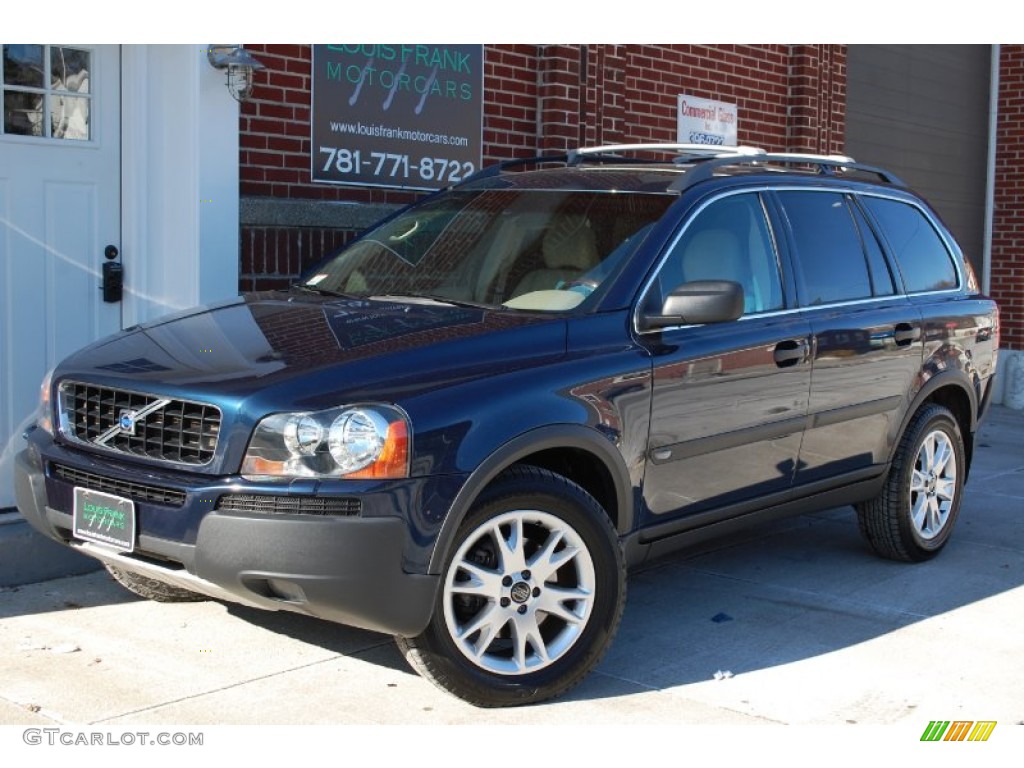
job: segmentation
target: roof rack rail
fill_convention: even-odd
[[[580,164],[586,158],[592,158],[596,163],[611,156],[618,158],[622,152],[637,151],[657,151],[674,152],[680,155],[679,161],[706,159],[736,155],[765,154],[765,150],[757,147],[664,143],[649,143],[647,144],[621,144],[582,148],[563,153],[509,159],[484,167],[463,179],[455,186],[460,186],[468,182],[497,176],[507,169],[527,165],[547,163],[564,163],[571,166]]]
[[[668,187],[672,191],[682,191],[700,182],[711,178],[719,168],[743,164],[798,164],[816,166],[820,175],[834,175],[836,170],[854,170],[876,175],[883,182],[897,186],[907,186],[900,178],[886,170],[874,166],[858,163],[852,158],[840,155],[823,155],[799,153],[766,153],[761,155],[748,155],[722,156],[708,159],[696,164],[682,177]]]
[[[769,153],[775,157],[785,157],[795,162],[805,162],[812,164],[820,162],[825,163],[833,163],[856,164],[856,160],[849,156],[834,154],[827,155],[807,153],[789,152],[774,152]]]
[[[685,143],[643,143],[639,144],[618,144],[579,148],[568,153],[567,165],[576,165],[582,162],[588,157],[604,155],[619,155],[625,152],[650,151],[659,151],[687,156],[693,159],[741,156],[763,155],[767,152],[762,148],[750,146],[713,145]]]
[[[456,186],[499,175],[506,169],[519,166],[550,163],[563,163],[572,167],[589,160],[599,163],[613,159],[626,161],[622,153],[641,151],[658,151],[678,154],[673,162],[679,164],[693,163],[692,167],[668,187],[669,191],[680,192],[702,181],[712,178],[716,170],[725,167],[747,164],[796,164],[816,166],[820,175],[834,175],[836,170],[854,170],[876,175],[883,182],[897,186],[906,186],[902,180],[888,171],[874,166],[858,163],[849,156],[780,152],[769,152],[759,147],[747,146],[689,144],[677,143],[649,143],[645,144],[619,144],[580,148],[563,153],[505,160],[481,169],[462,180]],[[641,160],[629,160],[629,162],[646,162]]]

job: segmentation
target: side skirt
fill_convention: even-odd
[[[834,479],[784,491],[765,498],[745,502],[640,529],[623,539],[628,566],[634,567],[646,561],[763,523],[775,520],[853,504],[873,498],[881,492],[886,476],[886,471],[879,472],[878,468],[871,468],[844,475],[842,485],[837,485]]]

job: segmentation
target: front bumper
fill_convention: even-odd
[[[66,501],[66,489],[45,471],[46,461],[36,441],[30,441],[29,448],[16,456],[15,488],[18,507],[30,524],[46,536],[122,569],[216,598],[272,610],[288,610],[362,628],[405,636],[420,634],[431,618],[439,586],[439,576],[408,572],[403,566],[410,549],[410,523],[401,516],[318,517],[292,514],[265,515],[207,508],[198,518],[193,541],[159,537],[141,525],[136,552],[129,554],[72,538],[72,516]]]

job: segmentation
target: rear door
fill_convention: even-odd
[[[795,481],[797,486],[873,473],[888,458],[889,450],[904,413],[922,362],[921,319],[919,312],[899,289],[899,281],[885,258],[879,238],[853,197],[833,189],[778,190],[775,196],[785,220],[784,228],[793,259],[799,303],[811,327],[814,340],[809,413]]]

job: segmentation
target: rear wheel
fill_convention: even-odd
[[[936,404],[928,404],[915,414],[901,440],[883,490],[875,499],[857,506],[860,531],[871,547],[881,556],[896,560],[923,561],[936,555],[948,541],[960,509],[966,474],[966,464],[963,438],[956,420],[949,410]]]
[[[204,601],[208,599],[206,596],[192,591],[170,585],[117,567],[109,564],[104,564],[106,569],[116,581],[131,592],[144,598],[160,602],[189,602]]]
[[[565,478],[540,468],[520,466],[509,469],[486,491],[463,523],[443,570],[442,591],[431,622],[421,636],[397,639],[398,645],[414,668],[441,688],[477,706],[492,707],[535,703],[562,694],[582,680],[606,651],[621,619],[625,596],[625,567],[617,536],[604,510],[586,491]]]

